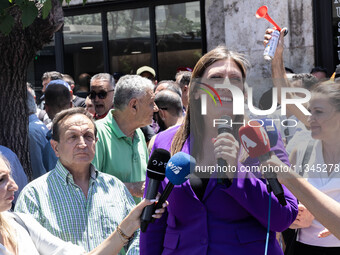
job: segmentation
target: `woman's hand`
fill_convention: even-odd
[[[230,166],[234,166],[237,167],[238,157],[239,148],[239,144],[232,134],[228,133],[222,133],[217,136],[217,138],[213,140],[214,144],[214,151],[215,157],[216,159],[221,158],[225,160]]]
[[[310,227],[314,219],[314,217],[304,205],[300,204],[298,206],[298,213],[297,217],[290,227],[292,229],[301,228],[305,228]]]
[[[160,196],[159,192],[156,198],[157,199],[151,200],[143,199],[140,203],[135,206],[128,215],[123,221],[120,225],[123,230],[124,233],[128,236],[132,236],[135,231],[140,227],[140,218],[144,208],[149,205],[151,205],[156,202],[157,202]],[[167,200],[166,202],[162,204],[163,208],[159,209],[158,208],[152,216],[154,218],[161,218],[163,213],[165,212],[165,208],[169,205],[168,204]]]

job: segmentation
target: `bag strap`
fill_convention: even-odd
[[[301,177],[302,175],[303,177],[305,170],[306,167],[305,167],[309,160],[311,156],[315,142],[315,140],[313,139],[311,139],[308,144],[304,153],[303,159],[302,162],[302,171],[299,173]]]
[[[312,153],[315,142],[315,140],[313,139],[311,139],[308,144],[304,152],[304,154],[302,162],[302,170],[299,174],[301,175],[299,176],[303,176],[305,171],[306,165],[308,163]],[[294,240],[297,240],[297,237],[299,233],[299,229],[296,229],[295,232],[294,236]]]
[[[14,212],[12,212],[12,215],[15,221],[24,228],[25,228],[25,229],[30,235],[30,232],[28,228],[24,222],[18,214]]]

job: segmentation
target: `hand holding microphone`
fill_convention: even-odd
[[[270,147],[271,149],[271,144],[267,133],[265,129],[258,123],[256,127],[248,125],[240,128],[239,133],[242,145],[248,153],[250,157],[254,158],[258,157],[261,163],[266,161],[271,158]],[[284,192],[282,186],[278,181],[275,173],[271,172],[266,172],[264,174],[267,181],[270,187],[274,194],[278,199],[281,205],[285,206],[287,204],[284,196]],[[272,140],[272,144],[277,144],[277,139],[276,142]]]
[[[151,200],[156,198],[157,193],[160,183],[164,180],[165,176],[165,169],[168,162],[170,158],[170,154],[167,150],[161,149],[155,149],[149,159],[147,169],[147,174],[149,181],[145,198]],[[150,223],[152,219],[152,215],[154,211],[154,204],[145,207],[142,213],[141,218],[141,232],[145,232],[149,223]]]
[[[231,118],[228,116],[222,116],[220,120],[225,120],[225,123],[221,123],[217,125],[218,131],[218,137],[214,141],[214,150],[215,158],[217,159],[217,163],[221,168],[226,167],[229,165],[233,166],[237,166],[238,153],[239,149],[239,143],[232,134]],[[234,175],[235,174],[227,172],[229,179],[233,179]]]
[[[154,209],[154,210],[162,208],[162,204],[166,201],[175,185],[180,185],[187,181],[190,170],[195,168],[196,162],[194,158],[188,154],[187,154],[183,152],[179,152],[177,153],[171,157],[166,167],[165,174],[169,181],[164,190],[164,191]]]

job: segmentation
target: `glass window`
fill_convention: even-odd
[[[141,8],[137,9],[109,12],[108,11],[107,15],[109,42],[109,54],[111,73],[135,74],[137,69],[141,66],[146,65],[151,66],[150,41],[150,35],[149,12],[149,8]]]
[[[93,75],[97,73],[104,72],[103,50],[102,41],[102,36],[101,13],[94,13],[96,14],[91,14],[75,16],[65,17],[63,30],[64,40],[64,69],[65,73],[70,75],[74,78],[76,83],[78,82],[78,76],[83,73],[87,73]]]
[[[201,32],[200,13],[200,8],[199,1],[193,2],[160,6],[156,7],[156,22],[157,44],[158,55],[159,79],[174,79],[178,67],[188,67],[193,68],[202,54]]]

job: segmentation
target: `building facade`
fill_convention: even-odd
[[[88,0],[84,6],[81,0],[72,0],[70,4],[64,6],[65,21],[63,29],[56,33],[53,41],[38,53],[30,68],[28,77],[30,82],[34,84],[38,92],[41,85],[41,75],[46,71],[55,70],[72,75],[77,83],[78,75],[85,73],[93,74],[103,72],[126,74],[134,74],[139,66],[148,65],[155,68],[158,80],[173,79],[177,69],[181,67],[193,68],[197,60],[210,49],[222,44],[233,50],[243,53],[250,61],[251,67],[248,73],[247,83],[254,88],[255,103],[263,92],[271,86],[270,75],[270,62],[263,60],[263,36],[266,28],[273,26],[266,20],[255,18],[256,10],[263,5],[267,5],[268,13],[275,22],[282,27],[287,27],[289,32],[285,39],[285,65],[297,73],[308,72],[315,66],[322,66],[327,68],[329,76],[334,72],[336,65],[340,63],[340,0],[285,0],[281,1],[219,0],[144,0]]]

